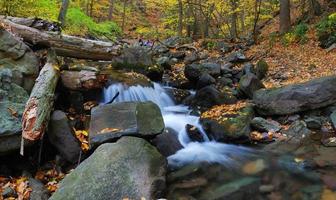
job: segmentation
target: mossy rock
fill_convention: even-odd
[[[249,105],[232,114],[227,114],[223,113],[221,117],[216,119],[206,118],[201,118],[201,122],[203,126],[209,137],[218,141],[224,141],[222,142],[246,138],[248,138],[251,131],[250,126],[251,121],[254,116],[253,106]]]

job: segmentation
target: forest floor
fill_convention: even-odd
[[[279,17],[276,18],[262,30],[260,40],[258,44],[254,45],[246,52],[248,56],[253,56],[256,58],[263,58],[268,63],[270,67],[267,78],[264,81],[265,86],[269,88],[301,82],[313,79],[314,78],[336,74],[335,68],[336,58],[335,49],[329,52],[319,47],[319,43],[313,25],[310,25],[307,35],[307,42],[303,44],[295,43],[287,45],[282,44],[279,38],[272,39],[272,34],[278,30],[279,24]],[[297,17],[294,14],[293,18]],[[317,21],[320,19],[313,19]]]

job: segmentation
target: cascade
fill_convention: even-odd
[[[174,167],[179,167],[186,164],[202,162],[219,163],[229,167],[233,167],[237,165],[239,160],[242,160],[249,156],[253,151],[248,148],[242,147],[235,145],[226,144],[213,141],[208,138],[199,121],[199,117],[191,115],[188,106],[184,105],[176,105],[172,98],[167,93],[164,87],[157,83],[153,83],[153,87],[144,87],[139,85],[135,86],[127,86],[121,83],[115,83],[104,89],[102,103],[106,103],[111,101],[115,94],[119,92],[119,96],[113,102],[118,102],[141,101],[139,102],[151,101],[160,107],[166,127],[174,130],[177,134],[176,136],[184,148],[168,158],[168,164]],[[203,137],[204,142],[191,142],[185,128],[187,124],[197,127]]]

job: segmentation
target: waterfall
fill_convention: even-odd
[[[119,92],[119,96],[113,102],[118,102],[141,101],[139,102],[151,101],[160,107],[166,127],[174,130],[177,134],[178,139],[184,148],[168,158],[168,162],[171,166],[176,167],[182,166],[189,163],[196,163],[206,161],[212,163],[219,163],[229,167],[233,167],[237,165],[237,161],[242,159],[252,152],[250,149],[238,146],[221,143],[214,141],[210,141],[199,121],[199,117],[190,115],[191,109],[190,111],[186,105],[176,105],[172,98],[167,93],[164,87],[157,83],[153,83],[153,87],[145,87],[138,85],[129,87],[121,83],[117,83],[111,85],[103,91],[103,104],[111,101],[115,94]],[[203,137],[204,142],[191,142],[189,137],[185,128],[187,124],[197,127]]]

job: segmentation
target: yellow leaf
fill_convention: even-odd
[[[104,128],[106,129],[102,129],[99,133],[101,134],[105,133],[114,132],[120,131],[120,129],[116,128]]]

